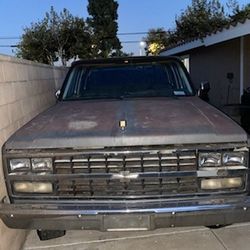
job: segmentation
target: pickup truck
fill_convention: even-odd
[[[37,229],[41,240],[63,235],[68,229],[114,231],[143,230],[181,226],[203,226],[224,225],[240,222],[250,221],[249,170],[249,146],[247,134],[239,125],[214,107],[199,98],[188,73],[181,61],[173,57],[128,57],[122,58],[83,60],[73,63],[62,87],[57,93],[57,104],[40,114],[11,136],[4,145],[2,150],[5,179],[8,195],[2,198],[0,206],[0,217],[8,227],[22,229]],[[209,89],[209,84],[201,84],[200,95],[206,95]]]

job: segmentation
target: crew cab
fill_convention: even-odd
[[[38,229],[41,240],[49,237],[53,233],[71,229],[112,231],[149,230],[168,227],[205,225],[203,226],[223,225],[250,220],[249,173],[249,147],[247,134],[239,125],[214,107],[199,98],[186,69],[178,59],[173,57],[130,57],[124,58],[81,60],[73,63],[62,87],[57,93],[58,103],[33,119],[9,138],[2,149],[4,173],[8,196],[2,198],[0,209],[0,216],[8,227],[23,229]],[[207,84],[202,84],[199,92],[204,94],[209,88]]]

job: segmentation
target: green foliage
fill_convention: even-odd
[[[83,19],[78,17],[74,17],[69,11],[65,9],[57,15],[52,6],[50,12],[46,14],[43,20],[32,24],[30,28],[25,28],[24,33],[17,52],[17,56],[22,57],[22,58],[52,65],[56,60],[61,60],[64,66],[68,60],[77,57],[90,57],[91,45],[90,33]]]
[[[152,44],[163,45],[165,49],[187,41],[199,38],[201,39],[210,33],[216,30],[234,22],[243,21],[250,16],[250,4],[244,6],[240,6],[237,0],[228,0],[227,4],[227,14],[224,7],[219,0],[192,0],[192,4],[187,7],[180,15],[176,17],[176,27],[172,30],[165,31],[161,28],[152,30],[149,30],[148,34],[145,40],[148,46],[148,51],[150,51],[149,49]],[[158,48],[162,48],[162,46],[158,46]],[[157,50],[156,54],[160,52]]]
[[[149,31],[147,36],[145,40],[146,40],[149,49],[153,43],[164,46],[158,46],[159,50],[163,48],[174,46],[177,44],[193,39],[202,38],[208,34],[218,28],[223,26],[228,23],[228,19],[225,13],[224,8],[221,4],[219,0],[192,0],[192,4],[187,7],[179,16],[177,16],[175,21],[176,25],[175,29],[173,30],[164,31],[162,28]],[[156,54],[160,52],[157,50]]]
[[[53,64],[57,57],[56,57],[54,45],[52,39],[51,33],[49,31],[48,33],[47,25],[48,25],[46,20],[44,19],[43,21],[35,23],[32,23],[30,28],[25,28],[24,31],[21,42],[18,47],[16,54],[18,57],[23,58],[29,60],[35,61],[48,64]]]
[[[118,3],[114,0],[89,0],[88,11],[90,16],[87,20],[87,22],[82,18],[73,16],[66,8],[58,14],[51,6],[51,11],[46,13],[44,18],[40,21],[31,24],[31,26],[24,29],[24,33],[17,50],[17,56],[22,58],[52,65],[54,62],[60,60],[64,66],[69,59],[80,58],[86,58],[127,56],[129,55],[121,51],[121,44],[117,36],[118,25],[117,23],[118,13],[117,15]]]
[[[197,38],[201,38],[218,28],[224,26],[228,21],[224,11],[224,8],[218,0],[192,0],[192,5],[188,6],[186,10],[182,12],[180,16],[176,18],[176,29],[175,34],[178,41],[185,41],[189,39]]]
[[[239,3],[235,0],[234,1],[230,1],[230,5],[232,10],[232,15],[230,15],[230,18],[232,22],[235,22],[245,20],[245,19],[250,17],[250,4],[248,4],[244,6],[240,7]]]
[[[117,10],[119,5],[115,0],[89,0],[88,7],[88,11],[90,16],[87,20],[92,33],[92,56],[95,57],[104,57],[104,58],[108,57],[113,53],[120,54],[121,44],[117,36],[118,26],[117,20],[118,18]]]

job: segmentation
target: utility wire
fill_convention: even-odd
[[[0,40],[17,40],[21,39],[21,37],[0,37]]]
[[[6,48],[10,47],[11,48],[15,48],[19,46],[20,45],[14,44],[10,45],[0,45],[0,48]],[[137,44],[141,42],[142,41],[121,41],[122,44]]]
[[[149,33],[147,32],[122,32],[124,33],[119,33],[116,35],[121,36],[128,36],[141,35],[145,35]],[[0,40],[20,40],[21,38],[22,37],[14,36],[2,36],[1,38],[0,36]],[[121,41],[122,44],[136,44],[142,42],[140,41],[129,40],[127,41]],[[15,44],[11,45],[0,45],[0,48],[6,48],[10,47],[11,48],[15,48],[19,46]],[[155,32],[158,33],[163,33],[164,31],[160,32]]]
[[[116,34],[119,36],[126,35],[126,36],[129,35],[145,35],[149,33],[150,32],[144,32],[146,31],[142,32],[135,32],[121,33]],[[159,31],[157,32],[153,32],[155,33],[159,33],[159,34],[167,32],[165,31]]]
[[[121,43],[126,44],[140,43],[142,41],[120,41]]]
[[[8,48],[6,47],[14,48],[18,47],[18,45],[0,45],[0,48]]]
[[[141,35],[145,35],[149,33],[145,31],[141,31],[139,32],[125,32],[117,33],[118,36],[126,36]],[[21,36],[2,36],[1,38],[0,36],[0,40],[16,40],[21,39]],[[154,32],[157,33],[165,33],[165,31],[160,31],[158,32]]]

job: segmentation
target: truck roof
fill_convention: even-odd
[[[175,60],[179,61],[180,60],[176,57],[162,56],[138,56],[136,57],[121,57],[109,58],[93,59],[89,59],[79,60],[72,63],[72,67],[78,65],[90,65],[109,64],[123,64],[138,63],[157,62],[161,62],[169,60]]]

